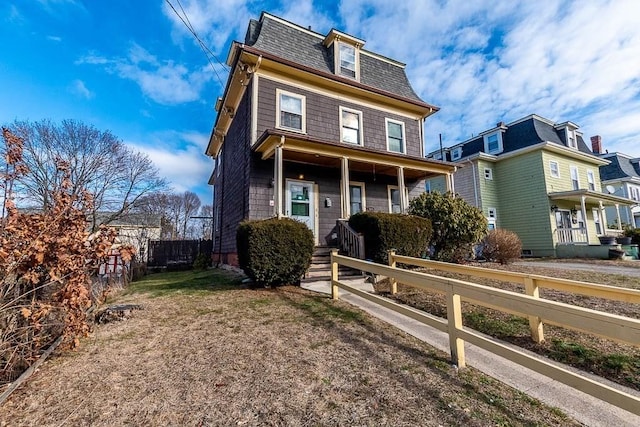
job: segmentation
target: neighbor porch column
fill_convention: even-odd
[[[406,195],[405,183],[404,176],[404,170],[402,166],[397,168],[398,182],[399,197],[401,210],[401,213],[406,213],[408,207],[408,203]]]
[[[345,219],[349,218],[350,214],[350,203],[349,180],[349,161],[347,157],[343,157],[341,160],[341,180],[342,186],[341,191],[342,195],[341,199],[343,203],[342,206],[342,218]]]
[[[585,227],[585,234],[587,243],[589,243],[589,235],[587,218],[586,211],[586,198],[585,196],[581,196],[581,209],[584,227]]]
[[[622,231],[622,226],[621,217],[620,213],[619,204],[616,203],[615,206],[616,210],[617,220],[618,227],[617,227],[619,231]]]
[[[283,147],[285,140],[284,134],[283,135],[279,144],[275,148],[274,173],[274,193],[275,215],[278,219],[282,217],[283,205],[283,199],[282,195],[283,191]]]
[[[607,230],[608,226],[605,209],[603,204],[602,201],[599,201],[600,217],[600,219],[602,223],[602,234],[607,234]]]

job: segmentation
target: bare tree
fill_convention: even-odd
[[[70,166],[72,186],[72,194],[78,194],[83,188],[94,194],[94,208],[92,213],[94,228],[101,223],[107,223],[122,216],[138,199],[146,194],[163,189],[167,185],[147,155],[132,150],[109,131],[100,131],[94,127],[75,120],[64,120],[59,125],[47,119],[35,122],[15,121],[10,127],[11,131],[24,140],[24,159],[29,172],[16,183],[15,194],[21,204],[41,208],[46,211],[51,207],[52,194],[60,188],[62,177],[55,165],[57,160],[67,161]],[[96,212],[109,212],[109,214],[98,218]]]
[[[169,239],[174,240],[199,237],[200,233],[197,220],[191,218],[197,215],[201,202],[198,196],[194,192],[187,191],[183,193],[157,192],[146,195],[138,200],[133,207],[133,212],[161,215],[162,221],[162,239]]]

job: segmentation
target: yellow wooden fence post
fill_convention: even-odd
[[[447,292],[447,312],[448,330],[452,363],[456,365],[459,368],[464,368],[466,365],[464,347],[464,341],[460,338],[458,338],[458,330],[461,330],[463,326],[462,321],[461,297],[453,292],[453,286]]]
[[[543,323],[540,317],[536,316],[529,316],[529,322],[531,333],[532,338],[535,342],[540,343],[544,340]],[[530,277],[524,277],[525,290],[526,294],[535,298],[539,298],[539,288],[534,279]]]
[[[390,267],[395,268],[396,268],[396,262],[395,258],[396,252],[395,250],[389,250],[388,253],[388,262]],[[388,278],[391,282],[391,293],[396,295],[397,291],[397,282],[395,278]]]
[[[338,255],[338,250],[334,248],[331,252],[331,291],[332,299],[337,300],[339,297],[338,290],[338,286],[334,283],[338,281],[338,264],[334,257]]]

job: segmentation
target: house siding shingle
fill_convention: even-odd
[[[386,138],[386,125],[385,118],[403,122],[405,127],[406,155],[417,157],[421,156],[421,144],[419,128],[419,122],[400,115],[350,102],[339,99],[340,95],[330,96],[310,91],[305,89],[275,81],[263,76],[259,78],[257,134],[259,137],[266,129],[272,129],[276,127],[276,89],[280,89],[285,91],[304,96],[306,105],[306,135],[336,143],[340,141],[340,106],[363,112],[362,125],[364,140],[364,147],[380,151],[387,151]]]

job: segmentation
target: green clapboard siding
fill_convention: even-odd
[[[535,151],[518,156],[507,158],[495,164],[494,169],[495,193],[487,191],[487,197],[495,197],[495,194],[499,194],[500,200],[497,213],[499,227],[514,231],[520,237],[524,250],[531,250],[534,256],[554,256],[554,248],[551,224],[551,218],[545,178],[545,170],[542,151]],[[484,201],[485,195],[483,192],[483,206],[487,206]]]
[[[485,216],[488,216],[489,208],[495,208],[497,213],[496,224],[497,227],[504,227],[502,224],[502,207],[499,202],[500,201],[499,192],[500,190],[499,185],[501,178],[497,172],[496,163],[490,162],[483,160],[478,160],[477,164],[478,182],[480,197],[480,205]],[[485,169],[491,169],[493,179],[485,179]]]

